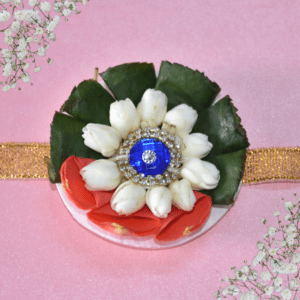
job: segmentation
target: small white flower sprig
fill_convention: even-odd
[[[245,300],[272,299],[300,300],[299,292],[300,288],[299,283],[299,274],[300,252],[298,252],[299,247],[300,233],[299,223],[300,219],[300,196],[296,205],[289,201],[285,201],[284,206],[287,213],[282,221],[279,219],[280,211],[274,212],[274,216],[278,218],[278,227],[269,226],[268,231],[264,236],[262,241],[257,241],[258,254],[253,258],[251,266],[244,261],[245,265],[238,270],[235,266],[231,269],[235,271],[235,278],[226,277],[221,282],[226,282],[230,285],[220,289],[214,293],[214,298],[220,300],[226,298]],[[261,221],[264,224],[268,223],[264,217]]]
[[[0,48],[0,71],[2,71],[2,76],[6,77],[2,82],[0,79],[0,86],[2,86],[2,91],[6,92],[12,89],[16,88],[18,81],[21,80],[26,83],[31,82],[31,77],[28,69],[31,63],[33,64],[33,72],[38,72],[42,69],[36,63],[36,57],[44,57],[51,41],[56,41],[56,36],[54,31],[60,21],[60,15],[65,21],[69,21],[66,17],[72,13],[79,14],[80,12],[77,7],[78,3],[86,4],[88,0],[76,0],[70,1],[56,0],[51,3],[47,1],[31,0],[0,0],[0,23],[4,23],[4,28],[1,26],[0,32],[4,33],[4,43],[7,45],[6,48]],[[53,59],[47,58],[49,65],[53,63]],[[18,89],[21,90],[20,86]]]

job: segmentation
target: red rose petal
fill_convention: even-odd
[[[64,162],[62,166],[60,171],[61,179],[64,189],[70,200],[79,208],[85,210],[90,209],[96,206],[96,201],[93,193],[89,191],[85,188],[85,184],[79,172],[82,168],[90,163],[95,160],[89,159],[80,158],[73,156],[71,156]]]
[[[176,240],[196,230],[202,226],[210,214],[211,208],[211,199],[209,196],[202,194],[198,192],[194,192],[197,199],[197,201],[192,211],[190,212],[183,211],[178,209],[173,206],[172,211],[165,220],[161,220],[161,229],[157,235],[156,233],[155,239],[158,241],[171,241]]]

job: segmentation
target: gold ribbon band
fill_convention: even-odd
[[[285,180],[300,180],[300,146],[293,148],[267,148],[247,150],[246,155],[246,160],[244,174],[242,180],[243,184],[253,184],[266,181]],[[18,143],[11,142],[7,143],[0,143],[0,179],[23,179],[36,178],[47,179],[48,175],[47,166],[45,162],[45,157],[50,157],[50,145],[46,143]]]

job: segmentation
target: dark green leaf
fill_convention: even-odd
[[[220,180],[217,187],[212,190],[201,190],[202,193],[209,195],[212,199],[212,205],[228,205],[233,203],[233,199],[234,195],[238,188],[243,175],[245,161],[246,155],[245,156],[246,150],[244,149],[231,153],[224,154],[212,157],[208,159],[204,158],[206,160],[212,163],[217,167],[220,172]]]
[[[211,105],[216,96],[220,91],[220,87],[216,83],[209,80],[204,74],[199,72],[175,63],[173,64],[167,61],[162,61],[155,88],[165,93],[168,98],[168,111],[174,107],[183,103],[191,106],[199,112]]]
[[[77,119],[81,120],[88,123],[98,123],[108,125],[110,125],[109,118],[109,114],[110,104],[114,102],[113,97],[97,82],[93,80],[88,80],[80,83],[78,86],[73,89],[69,99],[65,102],[61,108],[61,111],[65,111]]]
[[[105,72],[101,73],[101,77],[105,82],[116,98],[118,100],[124,100],[127,98],[131,99],[136,106],[140,101],[144,92],[149,88],[154,88],[156,81],[156,76],[154,66],[153,64],[143,63],[131,63],[117,66],[107,69]]]
[[[198,132],[206,134],[213,145],[213,147],[209,155],[211,157],[216,155],[228,153],[238,151],[238,150],[247,148],[249,144],[247,137],[246,132],[240,123],[240,119],[236,113],[237,109],[232,105],[230,97],[226,96],[214,105],[208,108],[199,114],[197,121],[193,129],[193,132]]]
[[[60,113],[56,112],[54,116],[53,121],[51,125],[51,137],[50,141],[51,149],[51,163],[48,164],[49,176],[52,183],[60,182],[60,169],[62,164],[68,157],[72,155],[85,158],[100,159],[104,157],[99,153],[98,153],[84,145],[84,140],[82,137],[82,128],[87,124],[84,122],[76,119],[70,116]]]

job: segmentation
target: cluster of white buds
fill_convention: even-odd
[[[7,48],[0,48],[0,71],[2,68],[2,76],[6,78],[0,82],[0,86],[3,86],[2,91],[6,92],[12,89],[16,88],[18,81],[21,80],[26,83],[31,82],[31,77],[29,73],[32,68],[35,73],[41,70],[36,61],[37,57],[44,57],[51,41],[55,41],[56,37],[54,30],[60,22],[61,18],[68,20],[66,17],[72,13],[79,14],[80,12],[77,8],[77,3],[81,3],[84,5],[90,0],[75,0],[71,1],[55,0],[53,4],[47,1],[29,0],[0,0],[0,23],[5,25],[0,30],[4,35],[4,42]],[[50,66],[53,62],[49,57],[47,60]]]

